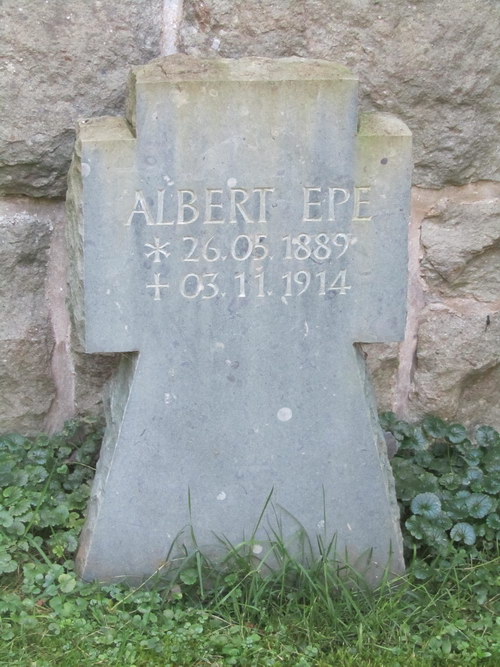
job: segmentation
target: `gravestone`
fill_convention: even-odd
[[[406,241],[410,178],[410,133],[404,124],[388,114],[357,115],[357,79],[342,66],[323,61],[296,59],[198,59],[178,54],[135,69],[131,77],[127,118],[98,118],[80,123],[68,197],[73,258],[72,294],[75,319],[88,353],[125,353],[109,393],[106,431],[77,560],[84,579],[141,578],[151,574],[171,555],[192,547],[191,526],[199,546],[209,549],[222,537],[235,544],[252,537],[254,554],[264,553],[268,536],[277,527],[286,543],[295,544],[299,534],[307,535],[314,551],[334,537],[338,554],[376,581],[387,565],[393,573],[403,569],[399,518],[390,468],[358,342],[401,341],[404,332],[406,293]],[[271,499],[255,534],[254,529],[269,494]]]

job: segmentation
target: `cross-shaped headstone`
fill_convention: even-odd
[[[78,556],[79,570],[85,579],[140,578],[160,567],[172,547],[189,546],[191,523],[199,545],[211,547],[221,535],[233,543],[250,538],[268,494],[285,542],[303,528],[313,544],[335,537],[338,553],[355,565],[369,559],[368,576],[376,579],[390,560],[392,572],[403,568],[401,540],[393,484],[361,353],[355,343],[401,340],[404,331],[406,294],[406,240],[410,179],[410,133],[402,122],[386,114],[363,115],[358,128],[356,78],[342,66],[322,61],[291,59],[202,60],[180,55],[155,61],[132,72],[128,119],[102,118],[82,122],[69,186],[75,266],[81,267],[83,290],[75,283],[73,293],[76,320],[83,324],[86,352],[138,352],[124,356],[110,393],[105,437]],[[257,553],[270,525],[265,517],[254,537]]]

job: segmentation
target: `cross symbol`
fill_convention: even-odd
[[[155,290],[154,297],[155,301],[161,300],[161,288],[168,288],[170,284],[160,284],[160,273],[154,273],[154,284],[145,285],[148,288],[152,288]]]
[[[154,259],[153,262],[156,263],[160,262],[160,255],[162,255],[166,258],[170,256],[170,253],[162,249],[170,245],[169,241],[161,245],[160,244],[160,238],[155,237],[154,241],[154,245],[146,242],[145,247],[150,249],[151,247],[152,251],[144,254],[148,258],[154,255]]]

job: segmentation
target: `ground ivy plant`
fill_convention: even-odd
[[[26,438],[19,435],[5,435],[0,438],[0,573],[14,572],[22,565],[31,562],[34,554],[43,561],[60,560],[71,557],[77,549],[77,540],[89,494],[89,484],[93,476],[95,460],[102,435],[102,430],[96,420],[90,419],[67,422],[62,432],[52,437],[41,435],[34,438]]]
[[[498,501],[500,489],[500,434],[490,426],[480,426],[469,431],[462,425],[454,423],[449,424],[437,417],[429,416],[417,424],[411,424],[397,419],[393,412],[383,413],[381,419],[382,427],[393,434],[399,443],[399,448],[392,462],[398,499],[401,507],[405,545],[407,549],[421,556],[444,556],[457,548],[466,550],[473,556],[479,553],[493,553],[497,547],[500,536],[500,514],[498,508]]]

